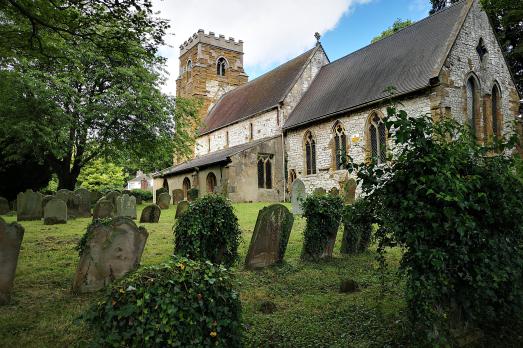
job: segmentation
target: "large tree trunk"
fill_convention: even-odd
[[[51,167],[58,178],[58,189],[67,189],[73,191],[75,188],[77,181],[81,168],[76,161],[71,168],[70,162],[66,160],[62,161],[58,161],[55,159],[50,159]]]

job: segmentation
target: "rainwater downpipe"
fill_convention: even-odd
[[[283,127],[283,119],[280,119],[281,111],[281,106],[282,105],[278,104],[277,113],[277,118],[278,118],[281,131],[282,149],[282,169],[283,177],[282,175],[283,181],[283,202],[287,201],[286,200],[286,182],[285,161],[285,145]]]

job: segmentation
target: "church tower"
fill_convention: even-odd
[[[203,106],[199,117],[203,119],[210,109],[223,94],[247,82],[248,78],[243,69],[243,40],[236,41],[231,37],[227,40],[224,35],[215,36],[213,32],[206,33],[201,29],[181,45],[179,59],[180,69],[179,76],[176,82],[177,97],[194,97],[203,99]]]

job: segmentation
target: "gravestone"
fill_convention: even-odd
[[[69,219],[73,218],[80,217],[80,206],[81,200],[81,196],[72,191],[64,189],[57,191],[55,197],[62,200],[66,202],[68,214]]]
[[[53,198],[49,201],[48,201],[44,208],[44,225],[64,224],[67,223],[68,211],[66,203],[62,200],[57,198]]]
[[[156,190],[156,196],[155,194],[156,200],[156,204],[159,204],[159,196],[163,193],[168,193],[168,189],[164,187],[162,187]]]
[[[135,197],[136,201],[136,205],[141,205],[143,202],[142,195],[134,192],[133,192],[129,195],[133,195],[131,196]]]
[[[102,199],[101,200],[97,202],[94,208],[93,213],[93,220],[97,219],[101,219],[110,218],[114,216],[114,206],[111,201],[110,201]]]
[[[104,195],[100,192],[96,191],[91,191],[90,193],[90,197],[91,205],[93,205],[100,200],[103,196]]]
[[[39,220],[43,217],[42,203],[43,195],[38,192],[34,192],[29,189],[24,192],[17,195],[17,221],[28,221]]]
[[[196,188],[192,188],[188,190],[187,195],[187,200],[190,202],[195,200],[198,199],[199,194],[199,190]]]
[[[54,198],[56,198],[52,195],[47,195],[42,198],[42,209],[45,210],[45,207],[48,202]]]
[[[298,179],[295,179],[292,184],[291,193],[292,214],[303,214],[303,209],[302,211],[301,203],[305,198],[306,197],[305,186],[302,180]]]
[[[313,193],[315,195],[324,195],[326,194],[326,190],[324,188],[318,187],[320,188],[316,188]]]
[[[115,217],[109,224],[95,221],[87,229],[86,245],[81,246],[80,255],[80,259],[73,284],[73,292],[78,293],[93,292],[101,289],[110,283],[123,277],[129,272],[137,269],[147,240],[148,234],[145,228],[137,226],[131,219],[124,217]]]
[[[123,194],[132,195],[132,192],[129,190],[123,190],[122,192],[122,196]]]
[[[190,203],[187,201],[183,201],[179,203],[178,204],[176,210],[175,218],[177,219],[184,215],[187,211],[189,207]]]
[[[169,209],[171,200],[171,196],[167,193],[161,193],[158,199],[158,206],[162,209]]]
[[[353,178],[351,178],[344,184],[343,189],[343,195],[344,203],[347,204],[353,204],[355,200],[356,196],[356,192],[357,184],[356,180]]]
[[[340,193],[338,188],[334,187],[332,187],[329,191],[329,195],[334,196],[338,196]]]
[[[161,210],[159,206],[155,204],[151,204],[144,208],[142,211],[140,219],[140,223],[158,223],[161,215]]]
[[[111,191],[105,195],[105,200],[106,200],[110,201],[113,205],[114,209],[113,213],[116,214],[116,201],[117,197],[121,196],[121,193],[117,191]]]
[[[74,193],[79,196],[80,200],[79,201],[78,213],[79,217],[91,217],[91,192],[88,190],[84,188],[80,188],[74,191]]]
[[[9,301],[11,296],[21,244],[24,234],[24,228],[17,223],[8,224],[0,217],[0,305],[7,304]]]
[[[7,199],[3,197],[0,197],[0,215],[2,215],[7,214],[10,210],[9,203]]]
[[[254,229],[245,263],[246,268],[251,269],[259,269],[273,265],[282,262],[284,257],[288,241],[292,228],[294,220],[293,216],[286,207],[280,204],[275,204],[264,208],[259,212],[256,224]]]
[[[179,189],[176,189],[172,191],[173,203],[173,204],[177,204],[182,201],[184,200],[184,194],[183,190]]]
[[[135,197],[127,194],[124,194],[116,198],[116,216],[128,217],[132,219],[136,219],[137,215],[136,210],[136,201]]]

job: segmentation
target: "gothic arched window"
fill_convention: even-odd
[[[182,187],[184,195],[184,198],[187,199],[187,195],[189,190],[191,189],[191,185],[190,180],[188,177],[185,177],[183,181]]]
[[[333,130],[334,132],[334,142],[335,140],[334,153],[336,170],[344,169],[345,164],[346,160],[347,150],[347,143],[345,131],[341,123],[337,122],[334,126]]]
[[[225,76],[225,74],[227,66],[227,62],[225,58],[224,57],[220,57],[217,61],[217,75],[220,76]]]
[[[307,175],[316,174],[316,147],[315,140],[311,132],[307,131],[305,135],[305,151],[306,167],[306,171]]]
[[[258,188],[272,189],[272,155],[258,155],[257,169],[258,175]]]
[[[186,69],[187,71],[191,71],[192,69],[192,61],[189,59],[187,62]]]
[[[492,91],[492,133],[494,137],[501,137],[502,133],[502,116],[500,110],[501,98],[499,88],[497,84],[495,84]]]
[[[214,173],[210,172],[207,176],[206,180],[207,186],[207,192],[209,193],[213,193],[217,185],[217,181],[216,177]]]
[[[467,120],[471,128],[473,134],[476,135],[476,125],[479,121],[478,116],[479,111],[478,94],[478,89],[476,80],[474,76],[470,76],[467,81],[466,87],[467,105]]]
[[[385,125],[383,121],[379,115],[374,112],[370,117],[369,121],[368,130],[369,137],[368,138],[369,152],[372,159],[376,160],[378,164],[384,163],[386,161],[387,143],[387,137]]]

